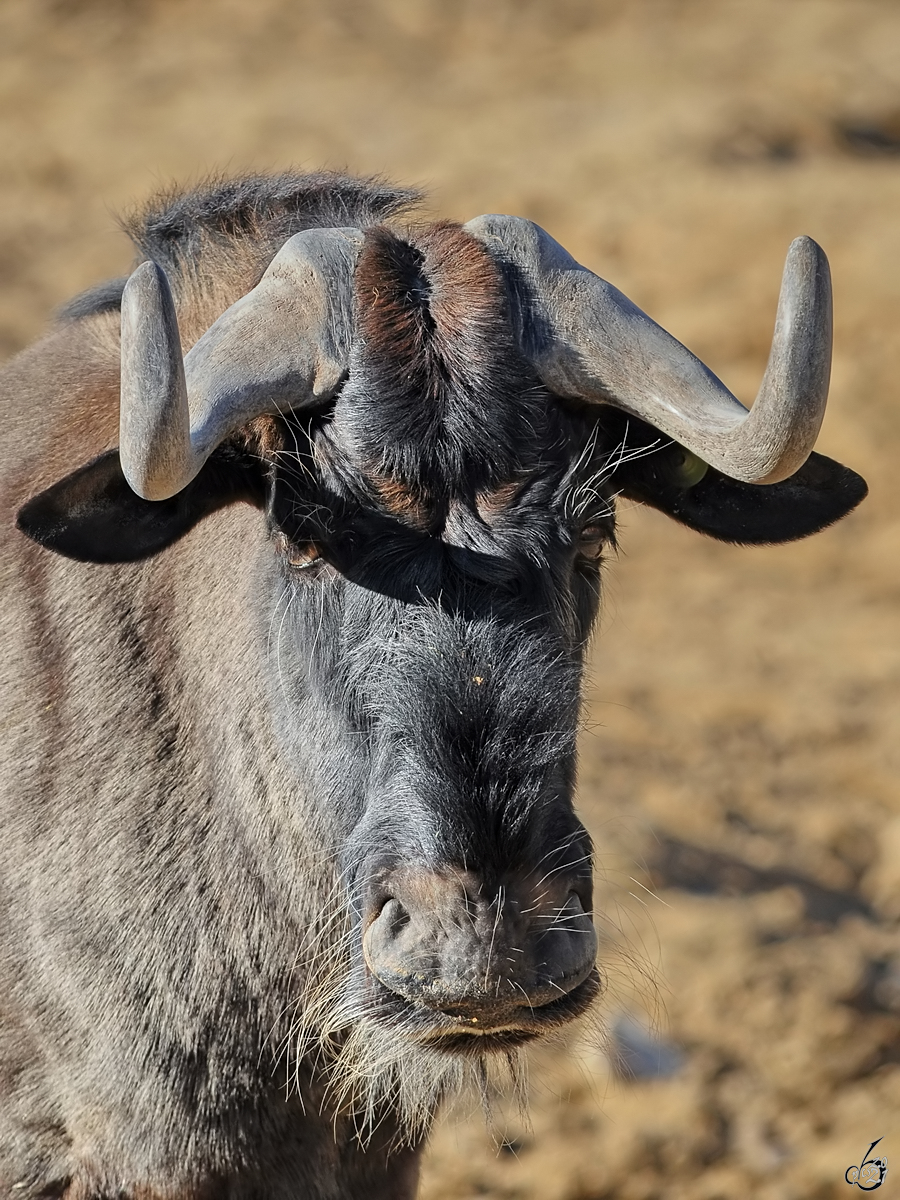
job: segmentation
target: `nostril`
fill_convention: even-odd
[[[370,971],[392,990],[402,990],[403,985],[396,982],[407,979],[410,974],[410,959],[416,955],[419,940],[411,911],[395,897],[388,897],[382,904],[364,932],[362,946],[364,958]]]
[[[388,936],[395,937],[410,921],[409,911],[395,898],[389,898],[385,903],[380,912],[377,919],[381,922]]]

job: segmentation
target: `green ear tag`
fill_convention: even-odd
[[[702,480],[709,468],[707,463],[688,450],[682,447],[678,447],[673,460],[672,482],[677,486],[686,489],[693,487]]]

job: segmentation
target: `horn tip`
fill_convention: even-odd
[[[137,291],[145,292],[149,289],[171,294],[171,289],[167,275],[161,266],[152,259],[147,259],[140,263],[131,274],[126,282],[123,301],[126,295]]]
[[[827,256],[820,244],[807,235],[800,235],[793,240],[789,247],[787,256],[789,261],[795,261],[799,259],[806,259],[813,262],[827,265],[828,261]]]

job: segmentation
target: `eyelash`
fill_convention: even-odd
[[[276,539],[276,545],[289,567],[296,572],[306,570],[315,565],[321,558],[321,551],[314,542],[308,542],[297,545],[293,543],[283,534],[277,534]]]

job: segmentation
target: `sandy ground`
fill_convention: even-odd
[[[424,0],[1,0],[0,18],[0,350],[11,353],[41,329],[49,311],[74,291],[127,268],[130,255],[112,216],[159,187],[217,170],[330,165],[428,185],[436,211],[462,220],[485,210],[532,216],[685,341],[749,402],[764,371],[784,251],[796,233],[812,234],[830,253],[837,297],[833,396],[819,448],[863,471],[873,490],[862,510],[834,530],[795,547],[743,550],[712,544],[638,508],[622,512],[620,556],[607,565],[605,615],[594,653],[582,754],[581,806],[598,848],[607,1032],[581,1031],[534,1055],[531,1125],[514,1112],[491,1133],[477,1114],[455,1114],[440,1126],[424,1173],[425,1200],[497,1197],[542,1200],[786,1200],[848,1196],[842,1174],[876,1137],[900,1165],[900,573],[900,418],[896,397],[900,366],[900,6],[890,0]],[[891,1174],[879,1195],[900,1194]]]

